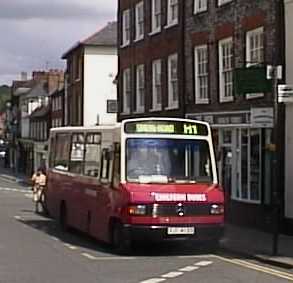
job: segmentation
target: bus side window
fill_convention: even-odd
[[[115,143],[114,155],[113,166],[113,186],[114,188],[118,188],[120,183],[121,174],[120,173],[120,166],[121,156],[120,149],[120,145],[119,143]]]
[[[57,133],[56,138],[55,149],[51,149],[51,150],[55,150],[54,161],[54,168],[59,170],[68,171],[69,154],[70,148],[70,134],[60,134],[62,133],[58,134]]]
[[[73,173],[81,174],[83,173],[84,161],[84,134],[82,133],[77,133],[72,135],[71,146],[71,150],[69,167],[69,171]]]
[[[50,144],[49,159],[49,168],[53,168],[54,166],[54,160],[55,156],[54,156],[56,152],[55,143],[56,145],[56,137],[54,136],[53,138],[53,135],[50,139]]]
[[[84,175],[89,176],[95,177],[99,178],[101,165],[101,147],[100,140],[101,142],[100,134],[88,134],[86,138],[85,151]]]

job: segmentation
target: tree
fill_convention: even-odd
[[[5,111],[6,107],[6,103],[9,99],[10,101],[11,93],[11,89],[10,87],[6,85],[2,85],[1,87],[0,85],[0,112],[1,112]]]

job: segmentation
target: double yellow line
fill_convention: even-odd
[[[220,260],[233,264],[247,268],[264,273],[281,278],[286,279],[290,281],[293,281],[293,274],[281,271],[263,266],[248,262],[248,261],[237,259],[231,259],[216,255],[213,255],[214,258],[218,258]]]

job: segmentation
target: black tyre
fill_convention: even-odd
[[[67,212],[66,205],[64,202],[62,202],[60,208],[59,222],[61,230],[65,232],[66,231],[68,230],[67,216]]]
[[[130,253],[131,249],[131,240],[127,237],[124,229],[121,223],[114,223],[112,226],[112,243],[115,253],[120,254],[125,254],[123,255]]]

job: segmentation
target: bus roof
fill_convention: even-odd
[[[109,130],[116,129],[121,127],[121,124],[119,123],[111,125],[86,126],[72,126],[62,127],[52,128],[51,127],[50,132],[56,132],[73,131],[89,131],[94,130],[92,131],[99,130]]]

